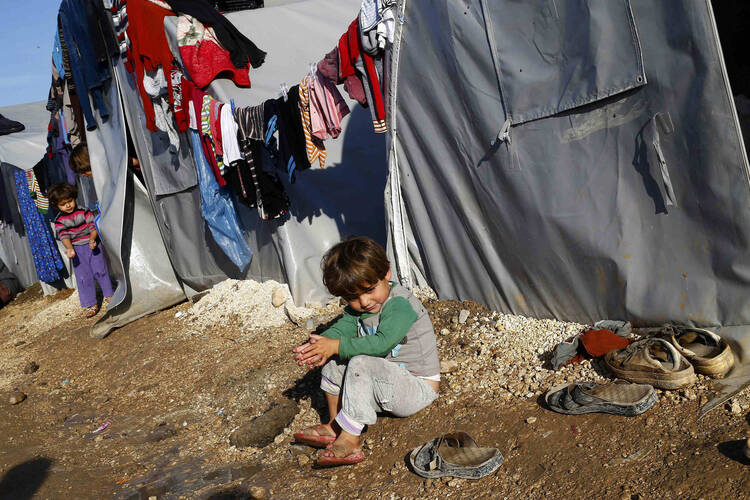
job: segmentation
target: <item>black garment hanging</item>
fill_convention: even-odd
[[[249,61],[253,68],[257,68],[263,64],[266,54],[244,35],[206,0],[165,0],[175,12],[186,14],[198,19],[202,24],[212,27],[219,41],[224,48],[229,51],[232,64],[237,68],[244,68]]]

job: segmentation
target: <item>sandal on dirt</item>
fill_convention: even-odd
[[[302,430],[302,431],[295,433],[293,436],[296,442],[319,448],[325,448],[331,444],[336,440],[336,436],[324,435],[320,432],[329,430],[323,425],[315,425]],[[315,434],[311,434],[314,430]]]
[[[344,457],[336,457],[330,446],[323,452],[324,454],[319,457],[316,462],[318,466],[331,466],[352,465],[364,461],[365,457],[362,449],[358,448],[348,455]],[[327,452],[331,452],[329,456],[323,455]]]
[[[466,479],[477,479],[485,476],[497,470],[505,459],[497,448],[489,448],[479,447],[471,436],[464,432],[457,432],[444,435],[434,439],[421,446],[415,448],[411,453],[409,458],[413,471],[421,477],[432,478],[447,476]]]
[[[644,384],[649,384],[662,389],[677,389],[686,387],[694,383],[696,379],[693,367],[687,359],[677,351],[677,349],[668,342],[659,338],[647,338],[634,342],[624,349],[608,352],[604,359],[605,364],[609,370],[619,378],[632,382]]]
[[[545,401],[550,409],[559,413],[575,415],[595,412],[626,416],[635,416],[643,413],[653,407],[658,398],[656,393],[651,385],[617,382],[602,384],[594,382],[580,382],[582,383],[562,384],[548,390],[545,396]]]
[[[669,325],[663,329],[666,339],[684,356],[690,361],[696,372],[712,377],[723,378],[734,365],[734,357],[729,345],[720,336],[709,330],[698,328],[692,328]]]
[[[85,312],[85,317],[87,318],[91,318],[96,315],[99,311],[99,305],[95,305],[85,308],[86,314]]]

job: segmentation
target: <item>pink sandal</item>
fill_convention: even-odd
[[[302,431],[295,433],[293,436],[296,442],[309,445],[313,447],[324,448],[333,443],[336,439],[336,435],[324,435],[320,432],[328,432],[328,428],[323,425],[315,425],[302,430]]]
[[[359,448],[348,455],[344,457],[336,457],[333,451],[329,448],[323,452],[323,454],[317,459],[317,465],[322,466],[331,466],[352,465],[364,461],[365,457],[363,451]]]

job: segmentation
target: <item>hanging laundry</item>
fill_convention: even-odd
[[[382,60],[377,59],[381,67],[379,73],[374,59],[368,54],[362,51],[359,33],[358,19],[355,19],[350,25],[346,33],[341,36],[338,46],[339,52],[340,78],[345,78],[359,73],[362,82],[372,117],[375,133],[383,133],[387,131],[381,81],[382,73]]]
[[[62,278],[60,272],[64,269],[64,265],[55,242],[52,236],[49,226],[44,220],[31,197],[25,172],[15,169],[14,174],[17,197],[23,223],[31,251],[38,278],[46,282],[55,282]]]
[[[309,98],[309,76],[306,76],[299,86],[299,106],[308,160],[312,165],[315,161],[318,161],[320,168],[324,168],[327,155],[323,141],[317,137],[313,136],[311,132],[311,124]]]
[[[189,127],[198,131],[201,145],[204,156],[208,162],[215,177],[221,187],[227,184],[220,173],[210,138],[203,133],[202,113],[204,101],[204,97],[209,96],[197,87],[189,80],[184,80],[183,91],[183,99],[187,104],[189,111]],[[210,125],[207,124],[208,130],[210,133]]]
[[[235,208],[228,192],[219,186],[204,155],[198,130],[191,129],[189,133],[198,176],[201,199],[201,211],[215,241],[224,252],[242,272],[250,262],[253,254],[244,237],[240,228]]]
[[[214,144],[214,149],[220,169],[220,173],[223,175],[225,169],[223,145],[223,139],[221,129],[221,115],[220,111],[222,103],[214,99],[211,99],[209,107],[209,122],[211,133],[211,137]]]
[[[316,71],[314,76],[309,79],[309,95],[310,101],[309,105],[311,124],[311,134],[320,139],[337,138],[341,131],[340,121],[351,111],[334,84],[323,76],[320,72]]]
[[[231,105],[225,104],[221,106],[221,119],[220,124],[225,165],[231,165],[242,159],[237,138],[238,128],[234,118]]]
[[[289,208],[289,200],[281,182],[275,173],[266,171],[263,167],[264,158],[262,149],[264,144],[264,104],[255,107],[237,108],[233,111],[238,127],[238,141],[244,161],[240,162],[235,169],[228,172],[226,177],[227,181],[242,202],[251,207],[257,207],[259,216],[262,220],[275,219],[284,214]]]
[[[82,1],[86,14],[86,20],[91,38],[93,51],[97,62],[101,64],[108,64],[110,58],[117,56],[119,53],[118,43],[115,36],[111,16],[105,11],[101,0],[78,0]]]
[[[231,61],[229,52],[220,45],[213,28],[207,28],[196,18],[182,14],[178,19],[176,37],[182,61],[192,81],[199,87],[203,88],[207,86],[219,75],[224,73],[237,85],[241,87],[250,87],[249,70],[249,63],[239,69],[235,68]]]
[[[154,122],[158,130],[167,134],[170,144],[169,150],[172,154],[176,154],[179,150],[180,142],[179,136],[174,124],[173,119],[168,100],[168,85],[162,68],[160,67],[154,72],[146,71],[143,80],[143,85],[145,92],[149,95],[154,111]]]
[[[287,94],[286,99],[280,98],[273,100],[269,100],[264,103],[264,145],[279,169],[286,172],[290,183],[294,183],[297,170],[310,168],[310,164],[307,158],[306,148],[299,110],[299,95],[298,86],[294,85]],[[274,137],[278,130],[278,140]]]
[[[244,35],[238,31],[236,27],[221,14],[206,0],[166,0],[171,7],[173,11],[192,16],[205,26],[213,28],[220,45],[230,53],[230,59],[235,68],[241,69],[247,66],[248,62],[256,69],[264,63],[266,53],[258,48],[255,44]]]
[[[106,121],[110,115],[104,102],[103,92],[105,87],[109,85],[111,76],[108,63],[98,62],[92,48],[93,43],[88,28],[84,6],[74,0],[62,0],[59,12],[59,17],[67,50],[70,68],[77,90],[83,95],[88,92],[102,120]],[[87,95],[85,99],[80,100],[83,113],[86,120],[86,126],[88,130],[94,130],[97,125]],[[69,67],[65,67],[66,73]]]
[[[222,172],[224,168],[222,155],[219,154],[216,146],[218,138],[216,123],[211,112],[212,108],[212,103],[216,101],[207,94],[203,95],[201,110],[201,134],[208,148],[208,153],[212,158],[209,160],[217,180],[223,186],[222,182],[220,181]]]
[[[25,234],[23,221],[19,210],[19,206],[15,182],[15,172],[17,169],[7,164],[0,163],[0,176],[3,180],[4,188],[4,192],[0,190],[0,198],[4,198],[7,202],[10,213],[11,225],[19,236],[24,236]]]
[[[334,47],[334,49],[327,53],[322,60],[318,62],[317,67],[318,71],[326,78],[336,84],[340,84],[344,81],[340,78],[339,65],[339,58],[338,47]]]
[[[49,210],[49,200],[42,192],[33,169],[30,169],[25,172],[29,194],[33,200],[39,212],[43,214],[47,214]]]
[[[174,68],[173,56],[169,48],[164,29],[164,18],[169,15],[174,17],[175,13],[147,0],[128,0],[127,4],[128,24],[126,31],[127,36],[130,42],[126,66],[128,70],[135,73],[135,82],[143,104],[147,128],[154,132],[158,130],[155,120],[155,110],[149,95],[144,87],[143,83],[146,72],[156,72],[160,66],[166,75],[171,75]],[[173,107],[174,95],[174,83],[170,77],[167,81],[169,104]]]
[[[7,224],[13,224],[14,220],[13,213],[9,202],[9,198],[6,194],[6,189],[3,175],[0,172],[0,222]]]
[[[361,44],[365,53],[372,55],[376,55],[386,47],[386,43],[393,43],[393,38],[395,30],[395,19],[394,12],[396,4],[396,0],[363,0],[361,6],[359,17],[359,27],[361,38]]]

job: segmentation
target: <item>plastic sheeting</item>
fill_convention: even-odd
[[[602,10],[597,2],[407,0],[394,54],[399,68],[391,89],[397,130],[393,135],[390,164],[401,182],[388,188],[401,194],[389,202],[390,235],[399,274],[412,281],[423,274],[442,299],[472,299],[501,311],[587,323],[603,318],[623,318],[641,325],[658,325],[667,321],[702,326],[750,325],[750,187],[747,161],[708,2],[621,0]],[[748,328],[725,330],[744,359]],[[516,126],[515,101],[528,113]],[[639,82],[638,56],[641,51],[645,80]],[[587,66],[570,72],[571,59]],[[565,22],[575,10],[575,22]],[[520,9],[524,15],[506,15]]]
[[[157,226],[152,208],[144,189],[127,168],[127,146],[125,116],[118,87],[122,87],[121,78],[126,72],[119,61],[113,72],[113,84],[106,90],[104,98],[111,117],[104,123],[96,116],[98,125],[95,130],[86,132],[93,177],[100,202],[100,218],[98,226],[110,263],[110,274],[118,282],[107,312],[92,326],[91,336],[102,338],[116,328],[152,312],[168,307],[186,298],[172,268]]]

